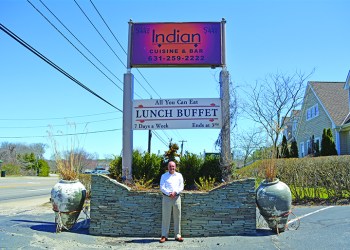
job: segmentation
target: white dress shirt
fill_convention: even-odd
[[[170,174],[169,172],[164,173],[161,177],[160,186],[162,193],[168,196],[173,192],[175,191],[177,195],[179,195],[181,191],[182,192],[184,188],[184,184],[183,177],[181,173],[175,171],[175,173],[174,174]]]

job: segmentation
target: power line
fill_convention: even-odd
[[[75,133],[63,134],[52,134],[44,136],[40,135],[28,136],[4,136],[6,137],[0,136],[0,139],[16,139],[33,138],[46,138],[50,136],[54,137],[69,136],[81,135],[92,134],[100,133],[111,132],[120,130],[122,129],[111,129],[109,130],[102,130],[98,131],[84,132]]]
[[[113,53],[118,59],[125,68],[126,68],[126,66],[125,64],[117,54],[112,48],[103,36],[96,27],[88,16],[78,3],[74,0],[74,1],[84,15],[93,27],[95,30],[100,36],[110,49]],[[136,77],[134,77],[135,81],[139,83],[142,88],[151,96],[151,95],[148,91],[139,81]],[[95,6],[96,5],[93,5],[95,9],[100,16],[102,20],[103,20],[110,31],[109,27],[100,14]],[[117,39],[118,44],[121,46],[121,45]],[[125,53],[125,50],[121,47],[124,51]],[[113,33],[112,33],[114,37],[115,37]]]
[[[98,30],[95,25],[94,25],[90,19],[81,7],[77,2],[76,0],[74,0],[74,1],[78,7],[88,20],[92,26],[93,26],[96,31],[104,41],[110,49],[119,60],[125,68],[127,68],[125,64],[116,53],[109,44],[106,40]]]
[[[60,117],[42,118],[28,118],[30,119],[24,118],[0,118],[0,120],[9,121],[23,121],[46,120],[59,120],[66,119],[77,118],[86,117],[102,115],[114,113],[117,113],[115,112],[103,112],[105,113],[100,113],[84,115],[70,116]]]
[[[123,111],[112,104],[93,91],[85,85],[72,76],[61,68],[46,57],[15,34],[7,28],[2,24],[0,22],[0,29],[2,30],[11,37],[15,40],[34,54],[36,55],[51,66],[71,80],[98,98],[111,106],[121,112],[123,112]]]
[[[109,77],[94,63],[79,49],[56,27],[39,9],[35,7],[33,3],[28,0],[27,1],[49,24],[67,40],[83,57],[88,61],[99,71],[109,80],[119,89],[122,91],[124,90],[119,86]],[[119,82],[124,83],[116,76],[104,66],[105,65],[93,55],[90,50],[89,50],[78,40],[74,34],[70,32],[70,31],[52,12],[41,0],[40,1],[55,18],[66,28],[75,39],[77,39],[84,48],[89,51],[92,56],[106,68],[109,72],[113,74]]]
[[[92,0],[90,0],[91,3],[97,13],[100,17],[103,22],[106,26],[120,47],[124,52],[127,56],[127,52],[119,41],[116,36],[107,23],[100,12],[95,5]],[[137,70],[141,76],[146,82],[149,86],[156,94],[160,99],[162,99],[160,95],[158,93],[152,86],[141,72],[137,67],[136,71]],[[145,88],[137,78],[135,76],[135,79],[140,85],[150,96],[150,97],[152,96]],[[155,134],[158,139],[167,146],[167,143],[163,140],[165,139],[160,138],[160,136],[159,134]],[[163,130],[163,132],[169,140],[169,136]]]
[[[69,125],[67,124],[53,124],[55,125],[50,125],[32,126],[10,126],[12,127],[1,126],[0,129],[24,129],[41,128],[45,128],[50,126],[53,127],[60,127]],[[74,125],[88,124],[102,122],[114,120],[120,119],[122,118],[114,118],[110,119],[100,120],[95,121],[91,121],[76,123],[74,121]]]
[[[98,14],[110,32],[119,45],[126,55],[128,54],[117,38],[110,28],[109,26],[97,8],[92,1],[93,0],[90,0],[91,3]],[[136,69],[149,86],[158,96],[161,99],[160,95],[159,95],[151,85],[140,71],[138,68]],[[151,96],[152,96],[143,86],[135,76],[135,79],[146,92]]]
[[[100,13],[92,1],[93,0],[90,0],[91,3],[98,14],[102,20],[105,24],[108,29],[115,39],[119,45],[126,55],[127,55],[127,52],[126,51],[121,44],[112,31],[108,25],[105,20]]]
[[[114,54],[125,67],[126,69],[126,65],[122,62],[120,58],[116,53],[111,47],[106,40],[98,30],[87,15],[80,6],[77,2],[76,0],[74,0],[74,1],[83,13],[90,23],[98,33],[105,42],[110,49],[111,49]],[[105,20],[93,2],[90,0],[91,3],[94,8],[108,29],[126,55],[128,54],[114,34]],[[158,96],[161,100],[161,97],[154,89],[144,76],[140,71],[138,68],[137,70],[146,82],[151,88]],[[152,96],[136,77],[135,78],[135,79],[146,92],[151,96]],[[156,134],[157,138],[161,140],[166,146],[168,144],[163,140],[165,139],[160,139],[160,135],[158,134]],[[168,138],[169,140],[169,136],[163,131],[163,132]]]
[[[168,146],[167,142],[165,142],[163,138],[161,138],[159,134],[155,131],[153,131],[153,134],[166,146]]]

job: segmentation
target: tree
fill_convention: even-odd
[[[238,136],[238,144],[237,146],[242,149],[243,153],[243,166],[245,166],[248,160],[248,159],[257,148],[261,147],[264,142],[264,140],[261,134],[263,134],[262,133],[261,129],[254,129],[246,132],[244,131],[243,130],[240,136]]]
[[[332,133],[331,129],[329,127],[327,130],[327,135],[329,139],[330,143],[330,155],[338,155],[336,148],[336,147]]]
[[[50,168],[48,164],[45,160],[41,159],[39,159],[37,163],[38,163],[38,176],[46,177],[49,176]]]
[[[290,154],[290,158],[298,158],[298,149],[296,140],[293,140],[291,143]]]
[[[174,161],[177,165],[178,161],[176,159],[176,157],[180,157],[180,155],[176,152],[179,150],[179,146],[175,143],[172,143],[170,140],[169,145],[169,150],[165,152],[164,157],[164,161],[166,164],[170,161]]]
[[[314,72],[312,71],[306,75],[303,73],[297,72],[290,76],[279,73],[269,75],[260,83],[258,80],[254,86],[246,93],[248,98],[244,107],[248,118],[262,125],[271,141],[273,148],[273,152],[277,152],[277,146],[280,138],[280,134],[285,126],[286,118],[290,116],[291,112],[299,106],[300,106],[303,99],[305,80]]]
[[[280,158],[290,158],[290,156],[288,146],[287,140],[284,134],[282,140],[281,149]]]
[[[323,129],[322,139],[321,146],[321,155],[324,156],[337,155],[337,152],[333,137],[332,132],[330,128],[326,129]]]

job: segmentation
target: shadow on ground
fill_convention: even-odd
[[[19,220],[10,220],[14,222],[19,222],[26,223],[23,225],[26,225],[33,230],[43,232],[56,233],[57,224],[53,222],[42,221],[28,220],[23,220],[17,219]],[[89,226],[90,220],[86,220],[78,222],[73,226],[73,228],[68,231],[64,230],[65,232],[69,232],[79,234],[89,234]]]

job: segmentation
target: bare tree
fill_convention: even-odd
[[[308,74],[297,72],[290,76],[279,73],[269,75],[261,82],[257,81],[254,87],[250,88],[246,93],[248,98],[244,106],[244,110],[247,116],[252,120],[263,126],[272,144],[274,152],[277,152],[277,147],[279,140],[280,133],[282,132],[285,122],[286,117],[290,115],[292,110],[296,109],[302,103],[305,86],[304,82],[309,76],[313,74],[314,70],[313,70]]]
[[[259,129],[253,129],[247,132],[243,131],[238,136],[238,147],[241,149],[243,158],[243,166],[245,166],[247,162],[248,158],[256,149],[261,147],[264,143],[265,141],[262,135],[262,130],[261,128]]]

